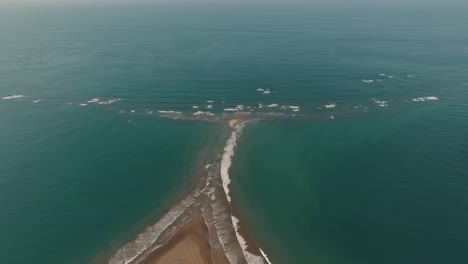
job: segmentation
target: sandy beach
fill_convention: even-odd
[[[179,230],[179,232],[175,234],[172,240],[166,245],[152,253],[146,260],[141,263],[145,264],[183,264],[187,263],[194,264],[207,264],[218,263],[212,259],[207,227],[200,217],[196,217],[188,224]]]

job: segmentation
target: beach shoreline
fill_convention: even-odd
[[[144,230],[132,241],[120,248],[109,260],[108,264],[152,264],[171,263],[218,264],[231,263],[252,264],[270,263],[262,251],[247,234],[245,225],[239,223],[239,218],[234,216],[229,195],[229,185],[230,181],[228,172],[231,165],[231,160],[239,137],[245,124],[249,121],[245,118],[235,118],[220,121],[226,128],[207,150],[201,153],[205,156],[201,160],[203,169],[197,169],[192,186],[187,195],[173,206],[170,210],[155,223]]]

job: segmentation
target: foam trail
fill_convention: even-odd
[[[220,171],[222,182],[223,188],[225,192],[229,204],[231,204],[231,199],[230,194],[229,185],[231,181],[229,177],[229,169],[232,163],[232,158],[234,155],[234,151],[236,147],[238,139],[244,127],[244,123],[240,123],[234,127],[234,130],[231,134],[230,138],[227,140],[222,157]],[[264,264],[265,262],[263,257],[250,253],[247,249],[248,246],[246,240],[242,236],[239,231],[239,219],[232,215],[231,214],[231,219],[234,227],[237,239],[242,249],[245,258],[248,264]],[[263,256],[264,253],[260,250]],[[268,260],[266,261],[271,264]]]
[[[146,250],[153,245],[164,230],[165,230],[179,218],[194,201],[192,196],[188,196],[178,204],[175,206],[167,213],[155,224],[151,226],[146,228],[144,232],[138,235],[135,240],[128,243],[123,247],[119,249],[113,257],[109,260],[109,264],[126,264],[130,263],[143,253]]]
[[[228,185],[230,184],[230,180],[228,172],[232,162],[232,157],[234,154],[234,150],[236,146],[236,142],[238,137],[242,131],[244,124],[242,122],[235,127],[233,132],[232,132],[230,137],[227,141],[224,150],[224,152],[222,156],[220,172],[223,185],[223,188],[226,194],[229,203],[231,202],[231,198],[229,194],[230,191]]]
[[[158,111],[158,113],[165,114],[182,114],[182,112],[178,111],[173,111],[162,110]],[[134,111],[133,109],[132,111]]]
[[[255,255],[247,251],[247,243],[245,239],[242,236],[239,231],[239,224],[240,220],[234,216],[232,214],[231,217],[234,227],[236,234],[237,239],[242,249],[246,260],[248,264],[264,264],[264,259],[260,256]]]
[[[262,255],[267,262],[268,264],[272,264],[268,257],[265,253],[260,247],[259,249]]]

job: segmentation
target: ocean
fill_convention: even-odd
[[[233,206],[245,225],[250,239],[257,242],[273,263],[468,263],[468,197],[468,127],[468,63],[468,6],[461,4],[355,4],[191,4],[3,5],[0,12],[0,263],[104,263],[113,252],[155,221],[186,193],[198,168],[201,154],[223,128],[220,124],[198,120],[241,113],[269,120],[248,123],[238,140],[230,171]]]

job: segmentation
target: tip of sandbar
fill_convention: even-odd
[[[228,126],[231,128],[233,128],[240,123],[244,122],[247,120],[243,118],[235,118],[233,119],[228,120]]]

